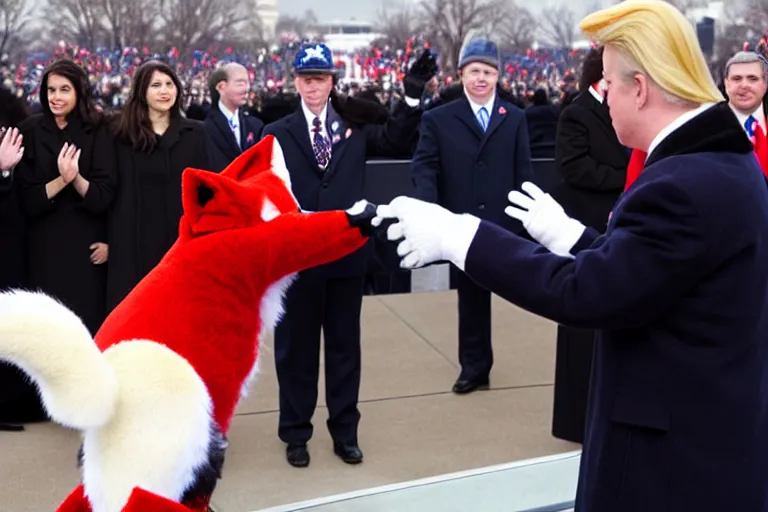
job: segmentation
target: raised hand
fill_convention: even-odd
[[[505,214],[521,221],[525,228],[532,237],[551,252],[561,256],[571,256],[570,251],[584,232],[585,226],[578,221],[569,217],[559,203],[531,182],[525,182],[520,186],[527,195],[519,191],[509,192],[508,199],[513,206],[505,207]]]
[[[23,137],[17,128],[5,130],[0,143],[0,171],[10,171],[18,164],[22,157],[24,152],[23,141]]]
[[[403,81],[404,89],[406,96],[415,99],[420,99],[427,83],[438,73],[439,69],[434,55],[429,49],[425,49],[424,51],[409,69]]]
[[[79,173],[79,159],[81,152],[76,146],[65,143],[60,152],[57,162],[60,175],[65,184],[68,184],[75,180],[75,179]]]

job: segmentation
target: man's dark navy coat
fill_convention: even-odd
[[[588,228],[577,245],[575,259],[562,258],[487,222],[481,222],[466,258],[466,272],[482,285],[523,308],[566,325],[599,329],[576,511],[580,512],[762,512],[768,509],[768,194],[763,176],[742,129],[724,102],[696,116],[664,139],[650,155],[643,173],[617,204],[604,237]]]
[[[264,124],[260,119],[245,114],[239,109],[240,146],[230,127],[228,121],[216,104],[210,111],[204,123],[209,142],[208,146],[210,155],[210,170],[214,172],[220,172],[243,152],[260,141]]]
[[[525,116],[522,110],[497,95],[487,130],[483,132],[466,96],[428,111],[423,115],[418,149],[413,157],[411,170],[418,199],[436,203],[456,213],[469,213],[517,232],[524,231],[520,222],[505,215],[503,210],[507,205],[507,195],[510,190],[519,188],[523,181],[532,181],[530,145]]]

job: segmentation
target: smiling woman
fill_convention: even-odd
[[[107,311],[117,305],[150,270],[155,267],[176,240],[182,211],[181,194],[181,174],[188,167],[206,170],[210,168],[206,137],[203,124],[183,117],[180,106],[182,84],[172,68],[163,62],[149,60],[138,69],[133,79],[130,96],[124,108],[112,121],[118,165],[119,186],[109,220],[108,228],[110,259],[107,280]]]
[[[45,70],[40,85],[40,99],[42,113],[28,118],[18,126],[23,136],[24,154],[14,173],[20,206],[28,224],[29,285],[56,297],[80,315],[91,332],[96,332],[104,317],[106,244],[106,212],[112,201],[115,186],[114,155],[108,148],[108,137],[91,98],[91,89],[86,71],[72,60],[63,59],[54,62]]]

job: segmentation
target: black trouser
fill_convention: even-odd
[[[357,442],[357,431],[360,415],[357,407],[359,393],[361,369],[360,321],[362,301],[363,277],[330,279],[303,275],[291,286],[286,295],[285,306],[286,314],[275,330],[275,356],[279,390],[280,409],[278,435],[285,443],[305,443],[312,437],[313,427],[311,420],[317,405],[321,327],[324,335],[326,400],[329,412],[327,425],[332,438],[338,442]]]
[[[460,379],[469,380],[483,379],[489,376],[493,363],[493,356],[491,336],[491,293],[479,285],[464,273],[452,267],[458,295],[459,351],[459,360],[461,367]]]

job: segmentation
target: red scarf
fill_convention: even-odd
[[[604,91],[602,87],[600,85],[602,81],[603,80],[601,80],[594,83],[590,86],[592,90],[600,96],[600,97],[604,99]]]
[[[637,149],[633,149],[630,158],[627,170],[624,191],[626,192],[637,179],[641,173],[644,167],[647,153]]]

